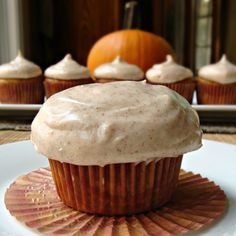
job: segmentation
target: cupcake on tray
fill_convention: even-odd
[[[228,61],[225,55],[223,55],[220,61],[214,64],[208,65],[203,67],[199,70],[197,82],[197,99],[199,104],[236,104],[236,66]]]
[[[10,62],[0,66],[0,103],[23,104],[38,104],[43,102],[44,97],[42,77],[42,71],[39,66],[27,60],[22,56],[21,52],[19,52],[16,58]]]
[[[44,74],[45,75],[45,79],[44,84],[46,96],[47,98],[56,93],[71,87],[84,84],[93,83],[93,81],[90,75],[89,69],[86,67],[79,64],[74,60],[73,60],[71,55],[67,54],[60,62],[47,68]]]
[[[126,61],[119,56],[115,58],[115,60],[110,63],[106,63],[101,65],[95,69],[94,74],[94,75],[96,82],[103,83],[107,82],[122,81],[140,81],[144,79],[144,72],[137,66],[136,65],[127,63]]]
[[[193,74],[191,70],[182,66],[182,65],[177,64],[173,59],[171,55],[167,55],[166,60],[165,62],[160,64],[156,64],[146,72],[146,82],[151,84],[160,85],[164,85],[174,90],[184,97],[190,102],[188,103],[192,103],[193,94],[195,87],[195,81],[193,78]]]
[[[143,83],[126,81],[101,84],[97,83],[83,86],[77,86],[54,95],[46,101],[33,121],[31,139],[37,151],[48,157],[58,194],[65,204],[77,210],[89,213],[108,215],[128,215],[152,210],[161,206],[169,201],[177,185],[181,162],[183,154],[198,149],[201,145],[201,132],[197,114],[183,97],[165,86],[154,86]]]

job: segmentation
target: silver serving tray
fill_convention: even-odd
[[[192,105],[193,108],[198,112],[201,122],[213,122],[220,123],[218,122],[227,123],[236,123],[236,105]],[[42,105],[40,104],[0,104],[0,119],[3,120],[22,120],[26,119],[28,120],[32,120],[38,112]]]
[[[38,112],[42,105],[43,104],[0,104],[0,119],[3,120],[32,120]]]
[[[236,105],[192,105],[193,108],[197,111],[201,121],[201,123],[222,123],[226,124],[227,123],[236,124]]]

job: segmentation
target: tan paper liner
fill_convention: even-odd
[[[169,200],[177,184],[182,156],[174,158],[165,158],[159,161],[155,161],[135,163],[111,164],[103,167],[95,166],[80,166],[64,163],[49,159],[53,177],[56,185],[57,191],[62,201],[67,205],[77,210],[93,214],[110,215],[128,215],[148,211],[161,206]]]
[[[106,83],[111,82],[126,81],[130,81],[139,82],[145,80],[143,79],[137,80],[133,80],[125,79],[127,80],[122,79],[108,78],[97,78],[95,77],[94,79],[96,83]]]
[[[146,81],[147,83],[157,85],[164,85],[180,94],[181,96],[185,97],[187,101],[191,104],[192,102],[193,97],[193,93],[195,89],[196,85],[196,82],[192,79],[186,79],[179,82],[173,83],[153,83],[147,80]]]
[[[225,212],[227,201],[225,194],[217,185],[205,178],[202,178],[199,174],[195,175],[190,172],[180,171],[178,187],[173,196],[171,201],[159,209],[142,214],[119,217],[109,217],[99,216],[83,213],[72,209],[63,204],[57,194],[55,186],[51,175],[51,171],[47,168],[42,168],[17,178],[15,182],[10,185],[5,194],[5,203],[8,210],[16,219],[30,228],[44,235],[57,235],[66,236],[70,235],[99,236],[146,236],[151,235],[153,236],[160,235],[164,236],[169,235],[178,235],[198,230],[208,225],[220,217]]]
[[[198,104],[236,104],[236,83],[230,84],[221,84],[209,81],[199,78],[197,80],[197,98]]]
[[[0,79],[0,103],[17,104],[39,104],[43,103],[44,97],[44,92],[42,78],[43,77],[39,76],[31,79]]]
[[[79,85],[87,84],[95,82],[91,79],[91,78],[75,80],[63,80],[55,79],[45,78],[44,82],[45,94],[47,98],[48,98],[52,95],[56,93],[72,87]]]

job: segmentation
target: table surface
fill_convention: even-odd
[[[0,144],[4,144],[18,141],[27,140],[30,138],[30,131],[21,131],[5,130],[1,130],[0,133]],[[203,134],[203,138],[205,139],[218,141],[227,143],[236,144],[236,134],[211,134],[207,133],[209,134]]]

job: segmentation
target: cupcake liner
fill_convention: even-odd
[[[197,81],[197,98],[198,104],[236,104],[236,83],[230,84],[221,84],[209,81],[203,80],[205,79],[198,78]]]
[[[148,211],[159,207],[169,201],[177,183],[182,157],[172,158],[165,158],[159,161],[152,161],[148,163],[144,162],[136,163],[112,164],[103,167],[95,166],[80,166],[64,163],[49,159],[53,177],[56,185],[57,191],[62,201],[67,205],[77,210],[89,213],[105,215],[126,215]]]
[[[57,194],[55,186],[51,175],[51,171],[47,168],[43,168],[17,178],[15,182],[10,185],[5,194],[5,203],[7,208],[16,219],[30,228],[44,235],[59,235],[63,236],[74,235],[83,235],[85,236],[98,235],[110,236],[115,235],[119,236],[154,235],[178,235],[195,231],[207,226],[221,216],[225,212],[227,204],[227,200],[223,191],[216,185],[207,179],[189,172],[180,171],[178,186],[174,193],[171,201],[159,209],[141,214],[129,216],[115,217],[107,217],[88,214],[77,211],[63,204]]]
[[[153,83],[147,80],[147,83],[158,85],[164,85],[180,94],[181,96],[185,97],[187,101],[188,101],[191,105],[193,97],[193,93],[195,89],[196,85],[195,81],[192,79],[186,79],[184,80],[179,82],[173,83]]]
[[[86,84],[93,83],[93,81],[91,78],[75,80],[63,80],[55,79],[45,78],[44,83],[45,93],[47,98],[48,98],[52,95],[56,93],[64,90],[75,86],[80,85]]]
[[[42,80],[41,76],[40,76],[30,79],[0,79],[0,103],[17,104],[39,104],[43,103],[44,98],[44,94]]]
[[[143,81],[143,79],[139,80],[131,80],[127,79],[127,80],[122,79],[108,78],[95,78],[95,82],[98,83],[106,83],[111,82],[126,81],[131,81],[138,82]]]

